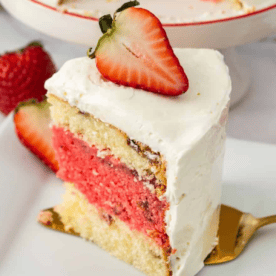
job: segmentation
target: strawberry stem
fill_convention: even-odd
[[[26,46],[25,47],[18,50],[19,53],[23,53],[26,48],[34,46],[32,47],[39,47],[43,48],[43,44],[39,41],[34,41],[32,42],[31,42]]]
[[[92,47],[90,48],[89,48],[87,52],[87,56],[91,59],[94,59],[96,57],[95,54],[95,50],[94,52]]]
[[[28,47],[32,46],[41,47],[43,48],[43,44],[39,41],[34,41],[30,43],[26,46]]]
[[[14,116],[21,108],[22,107],[30,105],[33,105],[38,103],[36,99],[32,98],[31,99],[21,102],[20,102],[14,110]]]
[[[99,21],[100,28],[103,34],[105,34],[108,30],[112,28],[112,24],[113,20],[111,15],[109,14],[107,15],[105,15],[100,18]]]
[[[138,1],[134,0],[135,1],[131,1],[124,4],[118,9],[116,10],[115,14],[121,12],[126,9],[132,7],[140,5],[140,3]]]
[[[110,33],[112,32],[113,24],[114,21],[115,23],[115,18],[116,14],[125,10],[129,8],[134,7],[141,4],[138,1],[134,0],[135,1],[131,1],[127,2],[124,4],[118,9],[116,11],[114,14],[114,18],[112,18],[112,16],[110,14],[102,16],[99,20],[99,22],[100,28],[104,35],[100,38],[98,42],[95,50],[93,52],[93,48],[89,48],[87,52],[87,56],[91,59],[97,58],[96,57],[96,52],[99,47],[101,43],[106,37],[106,36],[110,36]],[[107,34],[108,30],[110,30],[112,31],[108,33]]]

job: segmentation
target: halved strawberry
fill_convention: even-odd
[[[111,15],[106,15],[100,19],[100,27],[104,34],[100,39],[94,53],[88,53],[89,58],[96,58],[96,65],[101,74],[107,79],[120,85],[128,86],[166,95],[173,96],[179,95],[187,91],[188,87],[188,79],[183,69],[173,51],[166,34],[159,19],[149,11],[142,8],[134,8],[139,4],[136,0],[131,2],[124,4],[122,8],[118,9],[112,19]]]
[[[29,100],[31,101],[21,103],[16,109],[14,117],[15,129],[19,139],[24,145],[38,157],[48,166],[55,172],[58,170],[58,163],[55,158],[55,153],[52,144],[52,133],[49,127],[50,121],[50,114],[49,105],[45,99],[42,103],[38,103],[34,100]]]

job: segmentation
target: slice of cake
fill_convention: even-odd
[[[107,29],[102,28],[104,34],[92,56],[97,58],[92,60],[87,57],[75,59],[67,62],[46,84],[48,92],[48,100],[51,104],[53,142],[60,168],[57,175],[65,181],[66,192],[63,201],[56,209],[66,227],[72,229],[84,238],[94,242],[115,256],[131,264],[149,276],[194,275],[203,267],[204,260],[217,243],[217,233],[220,205],[221,181],[225,136],[225,129],[231,84],[227,68],[220,53],[212,50],[194,49],[171,49],[165,33],[158,19],[146,10],[131,7],[120,12],[112,23],[107,16]]]

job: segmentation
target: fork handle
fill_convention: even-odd
[[[272,215],[274,216],[270,216],[261,218],[258,219],[258,225],[259,223],[258,228],[259,228],[263,226],[268,225],[274,223],[276,223],[276,215]]]

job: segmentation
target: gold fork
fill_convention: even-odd
[[[216,247],[211,253],[205,260],[205,264],[207,265],[224,263],[233,260],[238,257],[245,247],[254,233],[261,227],[269,224],[276,223],[276,215],[267,217],[260,218],[256,218],[251,214],[242,212],[234,208],[225,205],[221,205],[220,221],[219,226],[218,235],[219,239],[219,243]]]
[[[233,260],[240,255],[246,245],[254,233],[256,231],[261,227],[272,223],[276,223],[276,215],[268,217],[260,218],[256,218],[252,215],[248,213],[244,213],[234,208],[225,205],[221,205],[220,221],[219,226],[218,234],[219,238],[219,243],[205,260],[206,265],[218,264],[226,262]],[[55,212],[53,207],[47,210],[41,211],[51,216],[51,220],[38,220],[44,226],[51,229],[56,230],[69,234],[79,236],[79,234],[75,232],[71,229],[66,229],[60,219],[58,213]]]

